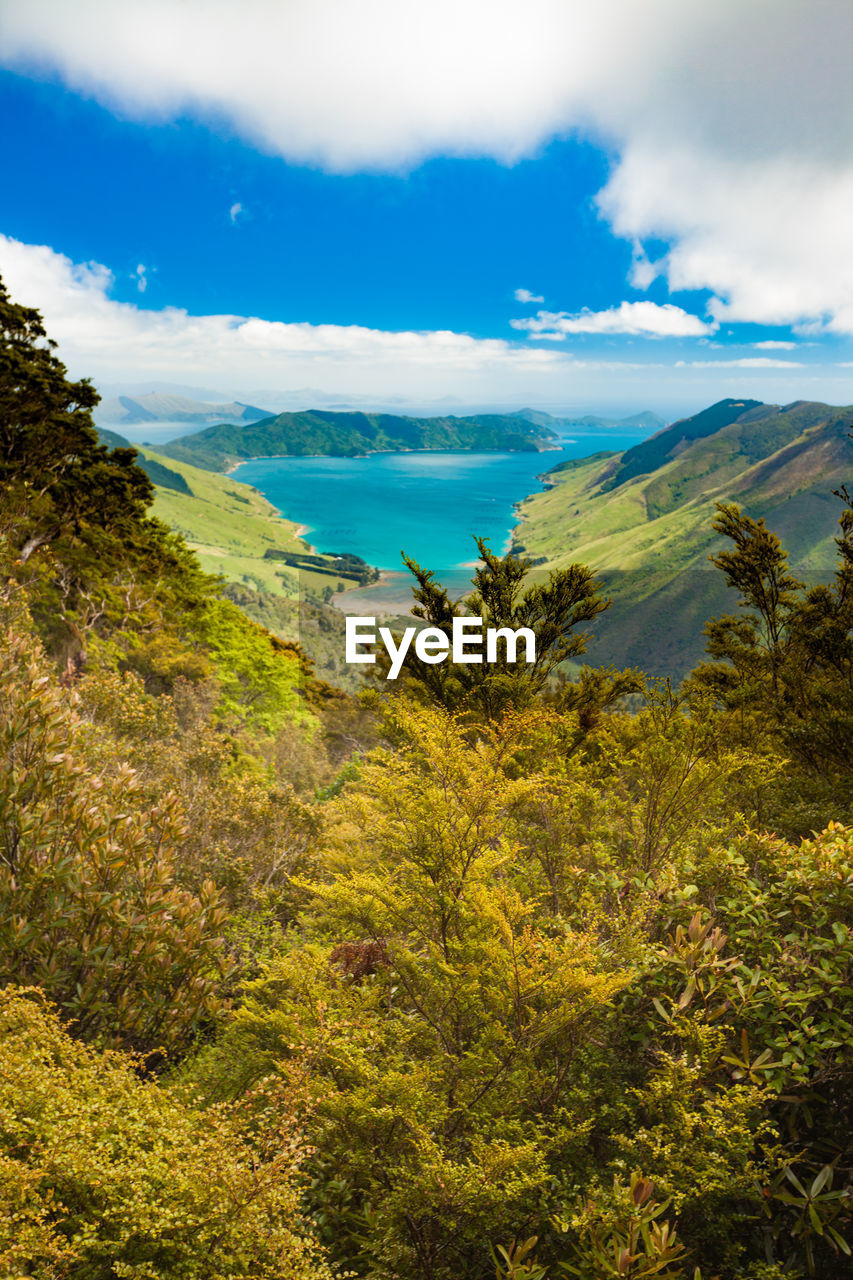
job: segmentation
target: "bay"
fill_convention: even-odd
[[[304,536],[320,553],[353,553],[384,572],[383,590],[372,588],[346,594],[391,608],[403,588],[407,599],[409,577],[402,564],[401,551],[433,571],[454,596],[465,593],[477,555],[474,535],[486,538],[495,552],[506,551],[517,517],[513,505],[544,486],[538,476],[567,458],[585,456],[604,448],[622,451],[649,435],[647,431],[628,433],[574,433],[556,449],[541,453],[506,453],[436,452],[379,453],[360,458],[314,457],[261,458],[246,462],[233,471],[234,478],[257,488],[284,516],[304,526]]]

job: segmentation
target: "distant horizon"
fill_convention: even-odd
[[[644,414],[653,414],[665,425],[689,417],[721,399],[738,399],[743,397],[723,395],[712,401],[685,401],[680,407],[658,408],[647,404],[635,407],[598,401],[567,406],[552,402],[543,403],[502,401],[494,402],[426,401],[397,399],[324,397],[322,392],[270,392],[258,394],[231,388],[220,391],[162,382],[108,384],[98,388],[102,402],[124,396],[132,398],[153,394],[173,395],[210,405],[237,403],[269,411],[270,416],[281,413],[311,411],[381,413],[421,417],[457,416],[464,417],[482,414],[511,414],[525,410],[543,412],[557,419],[569,420],[596,417],[608,420],[616,426]],[[139,432],[147,426],[165,426],[165,420],[123,424]],[[768,404],[789,405],[799,400],[816,400],[816,397],[798,396],[791,400],[764,400]],[[99,417],[100,404],[93,412],[94,420],[105,427],[117,424]],[[204,428],[174,420],[175,424],[192,430]],[[844,402],[817,401],[841,408],[848,407]]]
[[[446,397],[431,401],[402,398],[328,396],[319,390],[250,392],[243,388],[227,387],[219,391],[187,385],[153,381],[138,383],[96,385],[103,402],[125,396],[132,398],[155,394],[172,395],[210,405],[236,403],[276,413],[305,411],[315,409],[327,411],[381,413],[421,416],[467,416],[486,413],[511,413],[526,410],[544,412],[556,418],[596,416],[617,421],[650,412],[665,421],[670,410],[662,411],[647,405],[635,408],[606,403],[603,408],[597,400],[584,404],[540,403],[504,400],[466,403],[454,397]],[[697,409],[685,402],[683,417]],[[94,409],[94,418],[98,419],[100,405]]]

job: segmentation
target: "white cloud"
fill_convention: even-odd
[[[754,349],[765,350],[793,350],[797,348],[798,344],[792,341],[776,340],[766,340],[753,343]]]
[[[536,295],[524,288],[515,289],[514,297],[517,302],[525,304],[544,303],[544,296]]]
[[[583,405],[583,411],[635,410],[648,405],[679,418],[725,396],[752,395],[773,403],[808,397],[838,404],[853,401],[853,377],[846,371],[765,358],[683,364],[574,358],[568,353],[448,331],[390,332],[363,327],[284,322],[232,315],[192,315],[181,309],[150,310],[111,298],[114,275],[100,263],[76,264],[47,246],[28,245],[0,235],[0,273],[14,301],[42,310],[48,333],[59,342],[58,353],[74,377],[91,376],[97,385],[164,382],[239,389],[239,397],[261,404],[286,403],[297,388],[319,387],[326,397],[340,394],[363,403],[425,405],[447,397],[467,406],[538,405],[558,413]]]
[[[805,367],[802,362],[780,360],[768,357],[745,357],[736,359],[711,361],[680,361],[676,362],[675,368],[708,369],[800,369]]]
[[[229,208],[229,217],[232,224],[236,224],[238,217],[244,212],[242,202],[236,202]]]
[[[716,296],[708,308],[718,322],[753,322],[776,325],[812,321],[811,330],[853,333],[853,221],[849,213],[853,197],[853,159],[848,169],[815,158],[724,156],[705,154],[689,146],[668,149],[642,141],[625,151],[621,162],[598,201],[618,234],[635,239],[644,235],[669,240],[672,248],[655,267],[674,290],[711,289]],[[650,263],[641,262],[632,279],[637,288],[650,283]]]
[[[148,283],[146,272],[147,268],[144,264],[139,263],[132,277],[136,280],[138,292],[145,293]]]
[[[91,376],[97,381],[155,379],[215,381],[224,377],[231,383],[254,387],[320,385],[328,392],[343,389],[375,394],[434,394],[437,381],[444,391],[459,389],[471,395],[493,397],[529,377],[534,383],[573,366],[562,354],[514,346],[500,339],[480,339],[452,331],[392,332],[351,325],[293,323],[230,315],[194,316],[181,309],[147,310],[110,298],[114,275],[100,263],[75,264],[47,246],[27,245],[0,234],[0,273],[13,299],[42,311],[49,334],[59,342],[59,355],[75,376]]]
[[[714,331],[714,326],[672,304],[659,305],[648,301],[622,302],[620,306],[597,312],[584,309],[579,313],[573,314],[540,310],[534,318],[514,319],[509,322],[513,328],[528,332],[531,337],[561,340],[571,334],[613,335],[617,334],[652,337],[689,337],[705,335]]]
[[[634,284],[643,288],[662,273],[674,289],[710,289],[718,320],[804,324],[853,333],[853,132],[853,78],[849,73],[853,10],[849,0],[695,0],[528,0],[524,6],[510,0],[294,0],[121,0],[0,0],[0,56],[6,65],[52,75],[135,119],[164,120],[187,115],[221,127],[276,155],[342,172],[413,165],[432,155],[486,155],[509,163],[535,152],[547,139],[576,131],[606,144],[615,161],[599,205],[617,232],[635,244]],[[670,251],[651,263],[643,247],[651,237],[669,242]]]

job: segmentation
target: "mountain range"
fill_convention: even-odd
[[[618,419],[593,415],[573,415],[554,416],[542,410],[524,409],[517,411],[517,416],[522,417],[535,424],[555,428],[573,428],[581,431],[600,430],[619,430],[644,429],[654,431],[666,427],[666,421],[654,412],[647,410]]]
[[[557,446],[557,434],[549,427],[512,414],[486,414],[463,417],[450,416],[421,418],[380,413],[340,412],[316,409],[302,412],[288,412],[243,425],[221,423],[160,446],[161,454],[211,471],[224,471],[252,457],[326,455],[352,457],[375,452],[397,452],[409,450],[491,450],[535,452]]]
[[[137,395],[120,395],[102,400],[95,410],[96,422],[114,425],[136,425],[148,422],[171,422],[193,424],[232,422],[254,422],[270,416],[268,410],[236,401],[228,403],[208,403],[177,394],[151,392]]]
[[[588,650],[589,662],[638,666],[652,674],[681,676],[703,656],[702,626],[708,618],[734,609],[722,575],[707,558],[725,545],[712,528],[717,502],[735,502],[754,518],[763,517],[789,552],[792,568],[806,581],[825,579],[835,566],[835,538],[841,505],[832,490],[853,480],[853,408],[802,401],[783,406],[728,398],[691,417],[678,421],[625,452],[601,451],[589,457],[563,462],[545,475],[548,489],[525,500],[518,509],[523,521],[515,531],[514,549],[532,558],[539,573],[580,561],[598,573],[614,605],[596,624],[596,635]]]

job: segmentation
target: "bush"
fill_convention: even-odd
[[[70,1039],[55,1013],[33,992],[6,988],[0,994],[0,1275],[47,1280],[213,1280],[255,1277],[273,1280],[323,1280],[329,1275],[301,1222],[297,1204],[296,1173],[301,1153],[285,1111],[270,1151],[247,1139],[235,1108],[199,1109],[193,1102],[138,1077],[133,1059],[117,1051],[97,1052]]]
[[[180,1051],[220,1007],[217,992],[223,968],[221,932],[226,917],[215,886],[208,881],[195,896],[175,884],[171,850],[184,831],[174,796],[166,794],[146,812],[133,811],[132,794],[138,783],[132,770],[122,763],[96,774],[81,759],[73,695],[51,679],[24,614],[11,603],[0,604],[0,958],[0,981],[42,986],[82,1037],[104,1036],[112,1043],[143,1050]]]

